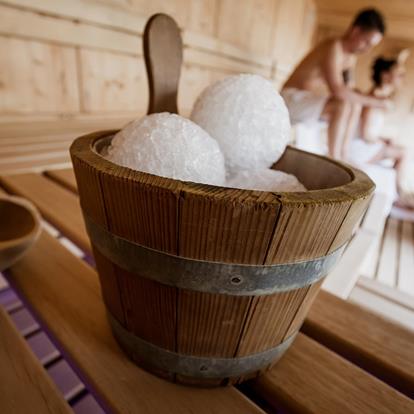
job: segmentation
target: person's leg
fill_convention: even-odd
[[[345,126],[344,137],[342,143],[341,154],[341,158],[344,162],[348,160],[348,153],[350,141],[356,136],[357,128],[360,119],[362,108],[361,104],[352,104],[350,110],[350,114],[347,122]]]
[[[351,106],[345,101],[332,98],[328,100],[328,101],[321,116],[321,118],[328,121],[328,146],[329,156],[340,160],[345,128],[351,112]]]

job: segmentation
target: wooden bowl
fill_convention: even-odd
[[[101,156],[116,131],[105,131],[75,139],[70,150],[79,191],[81,205],[97,265],[103,296],[114,335],[127,354],[142,367],[173,381],[194,385],[213,386],[237,383],[265,371],[276,362],[294,339],[324,278],[338,258],[367,207],[374,188],[373,182],[362,172],[334,160],[289,147],[274,167],[295,175],[311,191],[283,193],[235,189],[180,181],[131,170],[114,164]]]
[[[40,215],[34,206],[27,200],[19,197],[3,195],[0,198],[0,272],[9,267],[22,257],[25,253],[37,239],[40,235],[41,229]]]

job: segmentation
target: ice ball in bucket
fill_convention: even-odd
[[[225,157],[228,170],[268,168],[281,157],[289,140],[290,132],[290,125],[289,114],[283,99],[276,90],[273,84],[261,76],[249,74],[243,74],[226,78],[206,88],[196,101],[190,118],[208,132],[213,138],[217,140]]]
[[[300,183],[298,179],[293,175],[280,171],[269,169],[257,169],[255,170],[239,170],[229,176],[226,183],[227,187],[255,190],[277,192],[298,192],[307,191],[304,185]]]
[[[225,174],[224,157],[216,141],[206,132],[195,123],[178,115],[167,113],[159,113],[146,116],[130,123],[114,136],[106,157],[113,163],[136,170],[175,179],[222,186],[225,182]]]

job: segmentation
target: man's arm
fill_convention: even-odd
[[[339,48],[339,44],[333,43],[329,48],[328,52],[322,63],[322,73],[326,81],[332,96],[338,99],[360,104],[364,106],[369,106],[381,108],[387,108],[387,100],[380,99],[370,96],[361,93],[353,90],[348,86],[345,83],[342,70],[342,53]]]

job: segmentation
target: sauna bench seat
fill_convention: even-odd
[[[329,413],[336,412],[359,413],[414,413],[413,391],[414,387],[414,354],[412,350],[414,334],[363,309],[324,292],[320,293],[313,304],[301,332],[280,362],[265,375],[236,387],[202,389],[172,384],[150,374],[130,362],[114,340],[107,321],[99,287],[98,277],[91,263],[89,245],[82,219],[75,186],[69,184],[72,174],[69,170],[65,173],[27,174],[0,177],[0,186],[7,192],[24,196],[36,204],[44,218],[55,230],[44,231],[36,244],[21,261],[5,272],[8,281],[84,384],[87,391],[95,395],[104,412],[128,413],[257,413],[282,411],[290,413]],[[23,387],[15,381],[13,392],[0,399],[0,412],[7,412],[12,395],[27,395],[28,386],[33,395],[42,391],[47,403],[68,409],[53,384],[33,381]],[[30,350],[22,342],[20,347],[12,347],[14,352],[20,353],[1,375],[12,378],[24,369],[28,361],[36,365]],[[1,367],[11,358],[9,352],[2,351],[7,344],[3,338],[17,336],[4,312],[0,315],[1,330],[0,361]],[[63,236],[85,255],[76,255],[55,238]],[[18,404],[15,412],[25,412],[25,398],[16,398],[13,403]]]

